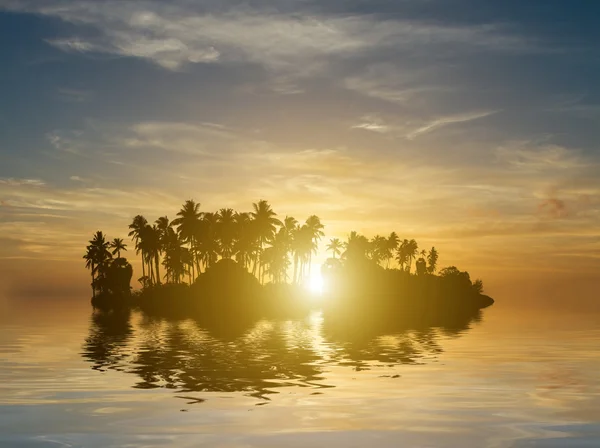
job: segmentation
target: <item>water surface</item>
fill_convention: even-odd
[[[226,322],[157,319],[138,314],[109,316],[93,313],[86,301],[12,301],[5,302],[0,319],[0,446],[64,447],[151,446],[275,447],[286,446],[360,447],[369,446],[460,447],[600,447],[600,319],[598,314],[523,310],[499,304],[468,317],[438,322],[408,322],[400,317],[391,326],[344,326],[327,319],[318,309],[296,318],[266,318],[230,327]]]

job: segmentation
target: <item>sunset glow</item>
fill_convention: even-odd
[[[567,448],[600,446],[600,0],[54,0],[0,0],[0,446],[170,447]]]
[[[280,6],[200,5],[187,1],[104,2],[77,0],[37,2],[16,0],[2,6],[4,30],[20,30],[5,42],[27,42],[27,53],[5,51],[2,71],[17,84],[2,82],[0,90],[10,111],[0,117],[3,150],[0,154],[0,277],[8,279],[1,288],[26,295],[38,283],[58,294],[82,293],[87,273],[76,261],[81,247],[99,227],[112,236],[126,238],[124,230],[134,215],[174,217],[183,201],[193,198],[208,212],[226,206],[241,211],[260,199],[269,199],[280,217],[318,215],[325,225],[326,238],[346,238],[351,229],[371,237],[390,230],[440,251],[440,266],[455,263],[488,279],[488,284],[500,286],[506,278],[535,285],[548,276],[560,284],[587,285],[600,269],[598,230],[600,184],[596,129],[595,76],[594,46],[556,49],[553,28],[528,28],[516,18],[513,27],[492,14],[466,23],[435,8],[421,10],[423,2],[393,3],[398,14],[331,4],[319,9],[307,2]],[[577,83],[570,85],[561,73],[574,64],[581,68]],[[314,256],[320,264],[326,257],[323,245]],[[27,27],[33,20],[41,29]]]
[[[320,296],[324,293],[325,283],[321,273],[319,270],[314,270],[311,274],[310,278],[308,280],[308,289],[313,295]]]

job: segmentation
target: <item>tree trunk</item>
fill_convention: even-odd
[[[192,252],[192,261],[190,264],[190,269],[188,272],[190,279],[196,279],[195,278],[195,263],[194,258],[195,256]],[[191,281],[193,280],[189,280],[191,285]]]
[[[92,268],[91,272],[92,280],[92,284],[91,284],[93,292],[93,298],[97,297],[96,296],[95,279],[94,269],[95,267],[93,263],[92,264]]]
[[[150,284],[154,286],[155,280],[153,267],[151,262],[147,261],[148,265],[148,269],[150,280]]]
[[[159,257],[157,253],[155,256],[156,275],[157,277],[157,284],[160,284],[161,282],[159,266]]]
[[[297,253],[294,253],[294,264],[293,279],[293,283],[296,284],[298,283],[297,279],[298,269],[298,258]]]
[[[143,277],[147,276],[146,275],[145,270],[145,261],[144,252],[142,249],[141,253],[142,259],[142,269]]]

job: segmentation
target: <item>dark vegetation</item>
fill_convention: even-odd
[[[240,213],[228,208],[213,212],[201,212],[199,203],[188,200],[172,222],[165,215],[151,224],[141,214],[135,217],[129,227],[136,253],[141,257],[142,275],[138,280],[142,288],[132,293],[130,285],[133,272],[131,264],[120,255],[128,249],[121,238],[108,242],[99,230],[89,244],[84,258],[92,276],[93,307],[106,310],[139,308],[150,315],[169,316],[202,316],[207,319],[226,322],[234,320],[252,319],[271,313],[285,313],[307,310],[312,304],[304,285],[311,277],[312,259],[324,234],[324,227],[317,215],[309,216],[303,225],[291,216],[280,221],[266,200],[253,203],[253,211]],[[391,311],[407,314],[440,313],[450,314],[476,310],[492,304],[494,300],[484,295],[482,280],[471,281],[469,274],[452,266],[437,271],[438,253],[435,248],[419,251],[416,240],[401,240],[395,232],[386,237],[378,235],[370,239],[352,231],[345,242],[333,237],[326,248],[332,255],[321,268],[324,281],[325,311],[349,319],[367,314],[389,316]]]

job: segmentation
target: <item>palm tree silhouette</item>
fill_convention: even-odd
[[[91,269],[92,275],[92,282],[93,296],[95,299],[95,293],[99,288],[102,293],[104,285],[103,281],[106,275],[109,266],[112,259],[112,255],[109,250],[110,243],[106,241],[104,234],[100,231],[97,231],[92,239],[86,249],[86,253],[83,257],[86,261],[86,268]]]
[[[172,229],[173,223],[169,221],[168,216],[159,217],[155,222],[161,240],[161,244],[163,247],[166,243],[167,238],[170,230]]]
[[[290,262],[288,254],[289,241],[286,229],[282,227],[275,236],[270,246],[264,250],[261,256],[261,261],[264,265],[267,273],[271,278],[274,283],[282,283],[287,281],[287,272],[290,265]]]
[[[333,258],[336,259],[336,255],[339,256],[341,255],[341,250],[343,246],[342,242],[337,238],[332,238],[327,246],[327,251],[331,251],[332,253]]]
[[[397,259],[402,269],[404,270],[406,265],[407,272],[411,272],[412,262],[418,252],[418,246],[415,240],[413,239],[410,240],[404,239],[400,245],[397,252]]]
[[[408,243],[408,249],[407,247],[408,255],[408,271],[409,273],[412,267],[412,263],[414,259],[417,255],[419,250],[419,246],[415,240],[410,240]]]
[[[195,240],[195,251],[200,260],[204,265],[205,269],[211,266],[216,262],[221,251],[220,242],[218,236],[218,215],[215,213],[204,213],[198,225]]]
[[[427,257],[428,267],[427,265],[427,270],[430,274],[434,274],[437,268],[437,264],[439,255],[437,250],[433,247],[432,247]]]
[[[226,259],[230,259],[232,256],[237,232],[236,225],[236,216],[234,210],[230,208],[223,208],[216,214],[216,223],[217,227],[216,230],[218,241],[219,239],[221,256]]]
[[[88,245],[86,249],[87,249],[85,254],[83,257],[86,261],[86,266],[85,264],[86,269],[90,269],[91,274],[92,278],[91,287],[92,285],[93,298],[97,297],[96,296],[95,278],[96,272],[95,255],[94,251],[95,249],[92,245]]]
[[[121,258],[121,251],[127,251],[126,247],[128,245],[124,244],[123,239],[119,238],[114,238],[114,239],[110,244],[110,248],[112,248],[113,249],[112,254],[113,255],[117,254],[117,258]]]
[[[380,235],[376,235],[371,241],[370,248],[370,252],[371,258],[375,263],[379,264],[391,256],[389,249],[388,239]]]
[[[169,220],[167,216],[163,216],[158,218],[155,222],[155,226],[157,230],[158,234],[159,242],[159,259],[161,254],[165,252],[167,248],[169,233],[173,231],[172,226],[173,225]],[[167,282],[169,282],[169,275],[167,271]]]
[[[160,232],[157,226],[147,224],[141,231],[139,235],[139,247],[144,255],[144,261],[148,264],[149,279],[152,284],[160,284],[160,280],[159,261],[161,249],[161,239]]]
[[[192,263],[189,250],[185,247],[179,236],[172,227],[167,227],[166,233],[163,238],[162,245],[164,253],[163,266],[165,266],[167,282],[180,283],[183,276],[190,271],[186,267]]]
[[[301,226],[295,218],[288,216],[281,222],[269,203],[264,199],[252,204],[252,212],[236,212],[230,208],[222,208],[216,213],[200,211],[200,204],[188,199],[183,205],[174,221],[170,222],[167,216],[160,217],[151,225],[142,214],[135,216],[129,226],[129,235],[135,243],[136,254],[142,254],[142,276],[140,280],[145,287],[160,285],[162,281],[160,265],[164,268],[166,282],[179,284],[187,278],[190,284],[197,280],[203,269],[209,269],[219,261],[233,259],[256,277],[263,285],[267,280],[277,284],[287,282],[293,259],[293,283],[301,283],[311,274],[312,260],[324,235],[324,227],[319,217],[311,214]],[[401,271],[411,274],[413,263],[418,256],[415,275],[433,274],[437,271],[438,253],[434,246],[429,252],[419,249],[415,239],[400,240],[394,231],[387,236],[375,235],[371,240],[353,230],[343,244],[339,238],[331,238],[326,248],[340,267],[350,266],[358,270],[377,265],[389,269],[391,261],[395,258]],[[128,247],[120,237],[108,242],[102,232],[98,231],[90,241],[83,256],[87,267],[91,272],[93,294],[128,290],[129,286],[106,278],[120,270],[125,272],[132,267],[121,255]],[[451,271],[445,269],[444,275]]]
[[[253,203],[253,210],[250,214],[255,222],[255,229],[258,240],[259,251],[262,252],[265,244],[273,239],[278,226],[282,225],[281,221],[275,217],[278,215],[276,214],[266,200],[259,200],[258,203]],[[263,272],[262,267],[259,267],[259,278],[263,283]]]
[[[418,253],[418,246],[417,242],[413,239],[411,239],[408,244],[407,251],[409,262],[408,269],[410,273],[410,271],[412,266],[412,262]]]
[[[189,245],[193,260],[192,269],[192,277],[195,277],[195,272],[200,272],[200,267],[196,252],[197,244],[197,238],[199,227],[200,219],[202,215],[200,211],[200,204],[195,202],[194,200],[187,200],[177,214],[178,218],[175,219],[172,224],[177,226],[177,230],[180,235],[181,239]]]
[[[353,261],[357,261],[366,258],[369,252],[369,240],[363,235],[359,234],[355,231],[352,231],[349,235],[347,240],[344,244],[345,250],[341,257],[346,260]]]
[[[153,225],[147,227],[147,244],[148,252],[150,259],[154,261],[156,275],[155,284],[161,284],[161,279],[159,266],[159,262],[161,250],[161,233],[157,226]]]
[[[396,252],[399,246],[400,242],[400,240],[396,232],[392,232],[389,236],[387,240],[387,250],[388,248],[387,254],[386,267],[389,268],[390,260],[393,259],[393,256]]]
[[[244,267],[248,269],[257,249],[257,239],[255,235],[253,222],[250,213],[243,212],[245,213],[236,213],[234,217],[235,225],[235,239],[232,251],[235,257],[236,261]]]
[[[306,273],[306,267],[314,247],[313,238],[313,231],[307,225],[303,225],[295,230],[292,244],[292,248],[294,255],[295,262],[297,262],[299,269],[295,269],[294,276],[294,282],[299,283],[305,279]]]
[[[305,224],[311,232],[312,249],[309,253],[308,262],[308,274],[310,277],[312,261],[312,255],[314,251],[315,255],[318,251],[318,244],[320,240],[324,235],[323,231],[324,227],[321,222],[319,217],[315,215],[310,215],[307,219]]]
[[[134,241],[137,255],[141,252],[142,262],[142,277],[146,277],[146,271],[145,267],[146,259],[145,255],[140,245],[141,235],[144,229],[147,224],[147,220],[142,215],[138,215],[134,217],[132,223],[128,226],[131,230],[128,235]]]

